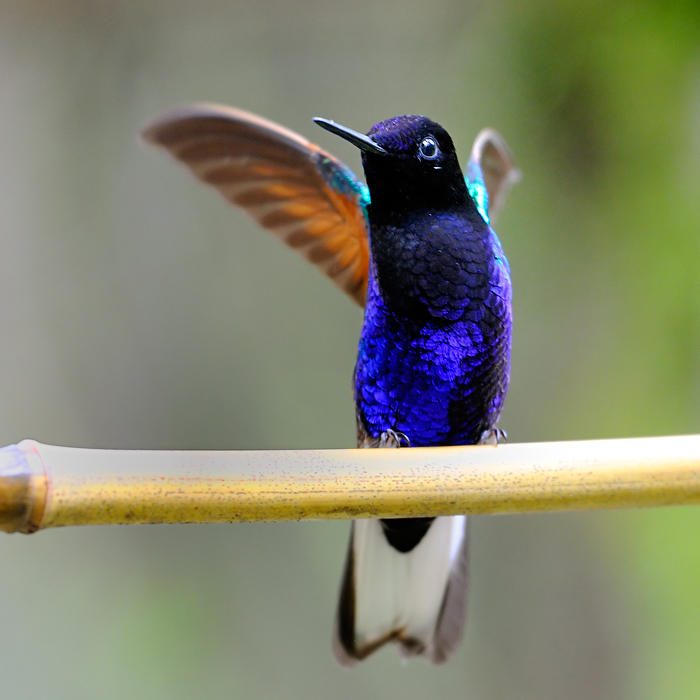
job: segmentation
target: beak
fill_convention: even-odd
[[[338,124],[331,120],[315,117],[313,121],[326,130],[339,136],[364,151],[376,154],[386,155],[389,153],[369,137],[359,132]]]

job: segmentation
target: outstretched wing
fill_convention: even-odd
[[[521,175],[503,138],[494,129],[483,129],[478,135],[473,144],[465,178],[468,189],[477,206],[481,215],[488,224],[494,218],[498,211],[510,186],[519,180]]]
[[[148,141],[165,148],[175,157],[185,163],[198,178],[217,189],[227,199],[245,210],[264,227],[309,259],[360,305],[365,303],[369,261],[367,218],[366,209],[369,199],[366,186],[359,182],[349,169],[331,155],[292,131],[245,111],[219,105],[199,104],[174,111],[159,118],[144,130],[143,137]]]

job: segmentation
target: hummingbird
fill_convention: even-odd
[[[441,125],[421,115],[399,116],[377,123],[365,134],[317,116],[315,123],[359,148],[367,185],[334,156],[289,129],[245,111],[213,104],[197,104],[161,116],[142,133],[147,141],[163,147],[205,181],[318,267],[365,310],[353,382],[359,448],[395,448],[496,443],[504,433],[497,427],[509,382],[512,317],[510,267],[490,222],[508,188],[519,175],[506,144],[497,132],[486,128],[477,137],[464,175],[451,137]],[[332,640],[335,656],[343,665],[352,665],[388,642],[396,643],[402,656],[422,656],[434,663],[444,662],[460,643],[465,621],[468,535],[466,515],[353,521]]]

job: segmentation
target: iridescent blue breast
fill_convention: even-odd
[[[411,228],[420,230],[420,240],[417,244],[405,227],[396,232],[382,230],[382,241],[391,241],[394,234],[402,238],[397,243],[414,250],[410,270],[400,270],[405,286],[401,294],[415,296],[409,305],[396,304],[395,291],[387,293],[373,260],[371,268],[367,303],[355,374],[355,398],[361,431],[373,438],[390,429],[405,434],[414,446],[477,443],[483,431],[494,427],[500,414],[508,383],[511,330],[511,288],[508,264],[496,235],[488,226],[474,226],[473,221],[431,214],[428,221],[415,222]],[[440,232],[431,238],[431,230]]]

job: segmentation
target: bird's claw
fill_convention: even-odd
[[[500,442],[504,442],[508,440],[508,436],[505,430],[498,428],[493,428],[483,431],[478,444],[485,445],[496,445]]]
[[[401,447],[403,443],[410,448],[411,442],[409,438],[404,433],[390,429],[389,429],[381,433],[380,440],[382,445],[386,447]]]

